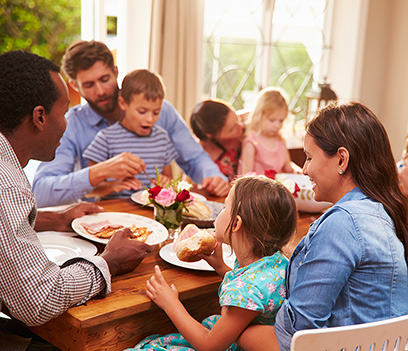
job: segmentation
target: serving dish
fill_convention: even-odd
[[[312,185],[309,179],[309,177],[303,174],[291,173],[283,173],[287,178],[291,179],[298,184],[300,190],[296,199],[298,211],[312,213],[320,213],[326,210],[333,205],[331,202],[319,202],[314,199],[314,193],[312,189]]]

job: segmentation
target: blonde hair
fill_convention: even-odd
[[[271,114],[278,109],[284,108],[288,113],[288,108],[286,96],[285,92],[279,88],[273,87],[269,87],[262,90],[261,91],[258,96],[255,108],[250,116],[247,128],[249,132],[250,131],[259,131],[264,117]]]
[[[138,69],[140,70],[135,70],[126,75],[122,83],[122,87],[120,93],[124,100],[128,103],[130,103],[132,95],[144,94],[146,99],[149,100],[164,99],[165,93],[165,88],[161,76],[150,71],[145,69]]]

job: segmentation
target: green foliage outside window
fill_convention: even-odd
[[[242,44],[222,41],[218,44],[208,40],[204,45],[205,53],[204,93],[209,96],[213,96],[211,89],[215,85],[217,86],[216,97],[231,102],[235,109],[240,109],[244,107],[244,98],[241,93],[247,91],[253,91],[257,92],[264,87],[257,87],[255,81],[255,72],[257,68],[257,52],[255,40],[253,43],[247,42]],[[312,62],[305,47],[300,43],[280,43],[271,47],[272,52],[271,56],[269,86],[281,86],[287,93],[290,101],[294,100],[292,110],[305,112],[306,104],[305,92],[310,90],[312,83],[309,73],[312,67]],[[217,64],[217,81],[212,81],[214,64]],[[301,87],[305,79],[307,83],[301,93],[298,88]],[[258,47],[258,50],[266,50],[266,47]],[[218,49],[214,51],[214,45],[219,45]],[[213,54],[217,51],[217,55]]]
[[[57,64],[60,65],[62,57],[67,47],[74,41],[80,39],[81,15],[81,0],[0,0],[0,53],[15,50],[26,50],[45,57]]]

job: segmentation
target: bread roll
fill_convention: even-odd
[[[182,231],[177,238],[173,244],[173,248],[179,260],[187,262],[192,262],[199,261],[201,258],[197,256],[201,254],[208,255],[214,250],[217,241],[212,234],[205,230],[200,230],[196,225],[192,224],[188,224]]]
[[[183,209],[183,215],[186,216],[195,218],[200,219],[210,219],[211,217],[211,212],[205,204],[200,201],[196,200],[192,201],[192,202],[187,204],[185,209]]]

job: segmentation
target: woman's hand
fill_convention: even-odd
[[[169,307],[174,306],[177,301],[179,301],[178,296],[178,292],[173,283],[170,287],[164,278],[159,267],[156,264],[155,269],[155,273],[146,283],[146,292],[147,296],[161,308],[164,310]]]

